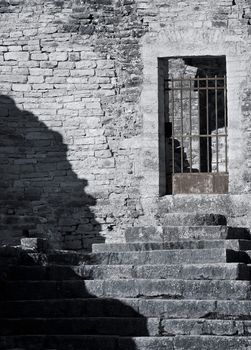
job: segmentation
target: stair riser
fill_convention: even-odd
[[[221,225],[226,225],[227,223],[226,217],[222,215],[218,214],[204,214],[184,213],[168,213],[163,215],[160,219],[160,223],[163,225],[180,226],[180,225],[185,226],[205,226],[203,225],[209,226],[214,225],[212,226]]]
[[[46,349],[75,350],[95,350],[99,349],[106,350],[157,350],[186,350],[190,349],[199,350],[203,349],[208,350],[230,350],[248,350],[251,345],[251,340],[247,337],[236,337],[224,336],[220,337],[214,336],[190,336],[164,337],[154,338],[156,337],[146,337],[130,338],[126,337],[122,338],[112,337],[103,337],[85,336],[81,337],[45,336],[34,336],[26,337],[18,336],[16,337],[1,337],[0,344],[0,349],[7,349],[22,348],[26,350],[42,350]]]
[[[181,249],[177,250],[167,250],[143,252],[96,253],[80,256],[77,263],[75,257],[72,262],[70,259],[63,256],[58,256],[54,262],[54,257],[50,257],[49,262],[52,263],[67,265],[65,264],[78,265],[84,264],[93,265],[140,265],[181,264],[219,263],[230,262],[244,262],[248,263],[251,261],[250,257],[243,252],[236,252],[232,250],[218,249]]]
[[[160,327],[161,331],[159,335],[162,336],[191,335],[230,336],[236,336],[237,333],[240,336],[251,336],[251,321],[245,321],[211,320],[174,320],[169,320],[165,319],[160,322]]]
[[[161,318],[140,318],[86,318],[84,319],[21,319],[17,320],[3,319],[0,322],[0,336],[13,335],[36,335],[38,330],[42,334],[51,335],[55,334],[62,335],[104,335],[137,336],[166,336],[189,335],[234,336],[237,334],[240,336],[251,336],[251,321],[214,320],[200,319],[193,319],[189,320],[183,319],[172,319],[170,320]]]
[[[29,254],[26,262],[19,261],[19,265],[26,265],[30,266],[37,265],[46,265],[50,264],[63,265],[79,265],[83,264],[100,265],[137,264],[143,265],[148,264],[161,264],[188,263],[205,263],[210,262],[214,263],[221,262],[226,262],[226,255],[227,253],[225,249],[180,249],[176,250],[169,250],[134,252],[118,252],[112,253],[106,252],[102,253],[82,254],[62,253],[48,254],[48,256],[41,254]],[[11,261],[1,265],[4,266],[16,264],[16,261]]]
[[[108,299],[77,299],[73,300],[44,300],[34,301],[12,302],[4,302],[0,303],[0,318],[16,317],[136,317],[140,314],[141,316],[149,318],[161,316],[164,319],[185,318],[189,319],[194,318],[221,319],[231,318],[234,319],[247,320],[251,319],[251,301],[236,301],[232,300],[226,301],[202,300],[174,300],[152,299],[147,300],[141,299],[120,299],[116,300]]]
[[[240,337],[236,336],[232,337],[228,336],[218,336],[212,337],[214,336],[176,336],[174,342],[175,350],[186,350],[190,349],[197,350],[237,350],[249,350],[251,345],[250,338],[246,337]]]
[[[114,275],[118,279],[129,279],[133,278],[154,279],[175,279],[206,280],[249,280],[250,276],[249,268],[244,264],[223,264],[221,265],[206,264],[202,265],[157,265],[153,266],[149,265],[139,266],[108,266],[110,267],[102,266],[85,266],[74,268],[77,274],[86,279],[114,279]]]
[[[77,280],[83,277],[73,269],[79,269],[79,267],[67,266],[11,266],[8,268],[4,267],[0,268],[0,275],[3,274],[9,280],[17,280],[15,281],[22,280],[26,281],[33,280],[56,280],[60,281],[65,280]]]
[[[93,252],[97,253],[104,252],[132,252],[145,251],[160,250],[183,249],[217,249],[221,248],[224,249],[243,250],[247,250],[251,249],[251,241],[247,240],[202,240],[192,241],[186,240],[188,241],[181,241],[161,243],[142,243],[110,244],[94,244],[92,247]]]
[[[251,238],[249,231],[245,228],[234,228],[223,226],[153,226],[149,227],[132,227],[126,230],[125,235],[126,242],[131,243],[153,242],[160,243],[167,243],[171,241],[188,240],[210,240],[233,239],[239,239],[250,240]]]
[[[97,281],[73,282],[15,282],[6,284],[3,290],[1,298],[9,300],[18,299],[36,299],[83,298],[92,296],[99,297],[124,298],[142,298],[149,297],[171,299],[229,299],[246,300],[251,297],[251,287],[249,281],[204,281],[160,280],[111,280],[103,281],[95,280]]]
[[[156,318],[155,319],[133,318],[86,318],[84,319],[17,319],[19,320],[4,319],[0,320],[0,336],[13,335],[36,335],[39,329],[39,334],[54,335],[54,334],[63,335],[108,335],[133,336],[154,336],[158,335],[158,328],[160,324],[160,320]]]
[[[64,280],[93,279],[119,279],[130,279],[134,278],[153,279],[170,279],[221,280],[249,280],[250,276],[250,269],[244,264],[213,264],[179,265],[144,265],[140,266],[128,265],[117,265],[105,266],[93,265],[71,266],[25,267],[27,266],[15,267],[9,268],[6,272],[6,268],[0,269],[0,275],[9,280],[15,281],[22,280],[26,281],[31,280],[56,280],[60,281]]]
[[[0,302],[0,318],[7,317],[60,317],[138,317],[138,312],[139,300],[130,299],[121,301],[112,299],[101,299],[94,298],[90,299],[78,299],[56,300],[39,300],[14,302]]]

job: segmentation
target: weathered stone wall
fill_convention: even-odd
[[[133,1],[127,0],[122,2],[100,1],[15,1],[1,1],[0,30],[1,155],[1,201],[1,241],[5,241],[11,232],[13,241],[21,235],[28,234],[49,235],[54,242],[63,247],[80,249],[88,247],[92,242],[102,240],[100,233],[112,232],[115,226],[126,225],[142,213],[139,190],[139,179],[134,176],[134,165],[137,160],[136,155],[122,142],[141,133],[142,117],[138,104],[141,91],[142,73],[139,45],[139,39],[147,29],[137,12],[137,8]]]
[[[158,121],[157,75],[158,69],[156,64],[157,58],[193,56],[226,56],[228,112],[228,127],[229,195],[218,197],[219,196],[195,195],[171,196],[161,199],[166,211],[199,211],[204,210],[218,211],[221,203],[221,211],[234,218],[233,207],[237,218],[231,222],[250,225],[251,221],[249,206],[250,198],[250,170],[249,166],[250,152],[248,133],[250,126],[250,109],[248,100],[250,93],[250,2],[244,1],[199,1],[193,2],[181,1],[175,2],[153,1],[142,6],[140,14],[149,19],[149,30],[142,40],[142,51],[144,82],[141,98],[141,106],[143,113],[143,131],[145,145],[158,138]],[[142,166],[142,173],[148,174],[152,181],[148,181],[146,177],[141,181],[141,196],[143,204],[145,213],[153,202],[150,197],[156,196],[158,203],[158,182],[157,171],[146,169]],[[158,159],[159,153],[158,144],[152,147],[153,141],[150,148],[142,150],[142,158],[147,160],[149,151],[152,159]],[[165,158],[162,154],[159,162],[164,163]],[[155,209],[148,213],[150,218]],[[160,164],[160,169],[164,168]]]
[[[132,0],[85,0],[48,1],[42,0],[1,0],[0,5],[0,121],[1,193],[1,242],[16,241],[21,235],[36,234],[50,237],[55,245],[67,248],[86,249],[93,241],[122,239],[124,226],[155,223],[160,186],[161,169],[159,157],[158,88],[158,57],[206,55],[227,55],[229,121],[229,154],[230,188],[231,194],[250,193],[251,156],[249,107],[251,86],[250,81],[250,33],[249,18],[250,4],[243,0],[233,2],[229,0],[198,1]]]

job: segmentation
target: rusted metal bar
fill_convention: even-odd
[[[198,76],[197,80],[198,90],[198,132],[199,138],[198,142],[199,140],[198,151],[198,157],[199,165],[198,163],[199,173],[201,170],[201,163],[200,156],[201,158],[200,142],[200,79]]]
[[[192,132],[192,81],[190,76],[189,87],[190,87],[189,98],[189,109],[190,113],[189,114],[190,120],[189,127],[190,125],[189,136],[190,153],[190,174],[192,171],[192,140],[192,136],[191,138]]]
[[[172,172],[174,175],[175,171],[175,160],[174,156],[175,158],[174,141],[174,136],[175,138],[174,132],[175,134],[174,129],[174,116],[175,112],[174,99],[174,82],[173,80],[171,81],[172,87]]]
[[[208,85],[208,78],[206,75],[206,89],[207,87],[206,94],[206,124],[207,136],[209,133],[209,102]],[[209,137],[207,137],[207,172],[211,171],[210,170],[210,163],[209,165],[210,158],[209,141]]]
[[[193,77],[189,78],[191,77],[185,78],[177,78],[165,79],[165,81],[166,81],[170,80],[169,81],[173,80],[174,82],[177,81],[182,81],[180,80],[184,81],[187,80],[189,81],[190,79],[196,81],[206,81],[207,79],[210,80],[214,81],[217,80],[217,81],[220,80],[224,81],[224,77],[218,77],[217,75],[214,77],[202,78],[198,77],[192,78]]]
[[[202,138],[213,137],[213,135],[211,134],[202,134],[204,135],[200,134],[201,135],[196,134],[192,135],[194,134],[191,135],[187,134],[183,134],[183,138],[184,137],[190,138],[189,137],[193,138],[198,137],[198,136]],[[223,134],[219,133],[218,134],[218,138],[222,137],[226,137],[227,135],[228,134],[222,133]],[[178,138],[181,138],[181,134],[176,134],[177,139]]]
[[[218,131],[218,101],[217,84],[217,77],[215,74],[215,119],[216,137],[216,166],[217,174],[219,171],[219,154]]]
[[[183,133],[183,92],[182,87],[183,89],[183,83],[181,79],[180,84],[181,82],[180,87],[180,99],[181,97],[180,101],[181,105],[180,108],[181,106],[180,112],[181,110],[181,148],[180,152],[181,158],[181,172],[182,174],[184,170],[183,157],[183,149],[184,147],[183,136],[184,138]]]
[[[202,85],[199,89],[200,91],[207,90],[211,91],[210,90],[214,91],[216,90],[220,91],[221,89],[223,92],[224,88],[222,85],[220,88],[220,86],[216,88],[217,87],[210,87],[209,85],[208,89],[206,87],[202,87]],[[183,88],[183,91],[189,91],[189,88]],[[180,90],[179,86],[178,88],[174,88],[174,90]],[[198,88],[196,88],[195,86],[194,91],[198,91]],[[165,90],[169,90],[171,89],[167,89]]]
[[[227,132],[228,134],[227,125],[227,89],[226,80],[226,76],[224,76],[224,118],[225,136],[225,166],[226,174],[228,171],[228,156],[227,152],[228,146],[228,137]]]

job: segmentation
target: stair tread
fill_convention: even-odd
[[[38,261],[42,260],[44,265],[49,265],[53,264],[60,265],[75,265],[88,264],[95,265],[134,264],[142,265],[149,264],[177,264],[181,262],[192,263],[198,263],[202,261],[207,263],[232,261],[230,262],[243,262],[247,263],[251,261],[251,257],[244,251],[238,251],[234,249],[222,248],[214,248],[212,249],[181,249],[161,250],[157,250],[129,252],[104,252],[84,254],[70,254],[62,253],[49,254],[46,256],[35,254],[30,254],[28,258],[34,259],[33,264],[38,264]],[[26,265],[32,265],[30,262]]]
[[[245,245],[249,248],[251,248],[251,241],[244,239],[237,239],[235,240],[231,239],[227,240],[221,239],[208,240],[204,239],[198,240],[197,241],[189,239],[185,240],[183,239],[181,240],[171,241],[163,243],[150,242],[146,243],[109,243],[93,244],[93,252],[117,252],[132,251],[136,252],[141,251],[162,250],[187,249],[215,249],[218,245],[221,248],[229,248],[234,247],[244,251]],[[122,250],[127,248],[129,250]]]
[[[10,349],[16,348],[28,350],[38,349],[87,350],[101,349],[108,350],[139,350],[194,349],[221,350],[226,349],[243,350],[251,347],[251,292],[250,275],[251,255],[251,236],[246,228],[231,228],[226,226],[226,218],[219,214],[177,213],[168,213],[160,221],[170,225],[150,227],[134,227],[126,231],[124,243],[94,244],[92,253],[59,250],[38,252],[34,250],[23,251],[20,247],[0,249],[1,279],[2,284],[0,306],[0,349]]]

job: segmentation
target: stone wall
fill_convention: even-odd
[[[139,179],[133,175],[137,155],[123,141],[140,134],[142,126],[142,118],[138,104],[141,90],[142,72],[139,45],[139,39],[147,29],[141,18],[133,1],[128,0],[114,3],[110,1],[15,1],[1,1],[0,30],[0,41],[1,167],[2,178],[1,185],[1,242],[5,241],[12,234],[12,242],[22,235],[48,235],[55,244],[65,248],[86,249],[92,242],[101,240],[118,225],[125,225],[142,214],[139,191]]]
[[[158,84],[157,76],[158,68],[156,63],[158,58],[208,56],[226,56],[228,115],[228,134],[229,194],[221,197],[210,195],[195,195],[167,196],[161,199],[161,203],[165,203],[165,211],[199,211],[203,210],[218,211],[220,202],[222,212],[232,217],[236,216],[236,220],[231,220],[237,224],[251,225],[251,217],[249,208],[250,196],[250,170],[249,166],[250,152],[248,133],[250,128],[250,109],[249,105],[250,79],[250,2],[244,1],[225,1],[198,1],[194,2],[182,1],[175,2],[154,1],[143,8],[140,13],[147,17],[149,22],[149,30],[142,40],[142,51],[144,82],[141,98],[141,106],[143,113],[143,131],[145,144],[151,140],[158,138],[158,98],[156,93]],[[158,180],[157,171],[143,168],[142,173],[148,173],[153,181],[143,179],[141,183],[141,196],[145,213],[153,201],[150,197],[156,198],[156,204],[158,208]],[[159,149],[157,143],[155,148],[143,149],[142,157],[147,158],[146,153],[151,152],[152,159],[160,159],[160,163],[164,163],[166,157],[162,154],[159,158]],[[159,214],[156,208],[148,212],[149,218],[154,211]],[[159,169],[165,168],[160,164]],[[235,214],[231,211],[235,208]],[[208,206],[203,204],[208,202]],[[160,128],[164,127],[163,123]]]
[[[243,0],[233,2],[229,0],[198,1],[132,0],[74,0],[56,1],[34,0],[1,0],[0,5],[0,96],[1,218],[1,242],[17,242],[20,236],[29,235],[49,236],[53,245],[65,248],[88,249],[92,242],[106,239],[112,241],[123,240],[123,228],[132,225],[143,225],[155,223],[160,190],[160,178],[164,179],[162,162],[164,157],[159,158],[159,136],[158,95],[158,57],[206,55],[227,55],[229,118],[229,161],[231,194],[250,193],[250,169],[251,163],[249,98],[251,89],[250,78],[250,31],[249,20],[250,4]]]

